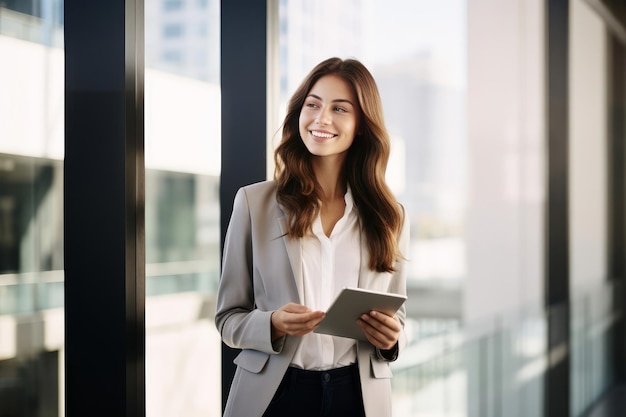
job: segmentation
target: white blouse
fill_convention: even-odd
[[[329,238],[324,233],[319,215],[314,221],[311,231],[301,239],[301,250],[304,288],[297,288],[304,296],[303,304],[313,310],[326,311],[341,289],[348,287],[357,287],[360,267],[360,232],[358,214],[354,205],[351,191],[349,187],[344,197],[346,206],[343,216],[335,225]],[[311,370],[325,370],[348,365],[356,362],[356,342],[350,339],[314,333],[310,333],[302,337],[291,364],[296,367]]]

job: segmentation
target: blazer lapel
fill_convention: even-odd
[[[302,263],[300,241],[297,239],[292,239],[288,237],[287,217],[283,215],[278,218],[279,226],[282,234],[282,238],[285,245],[289,260],[292,269],[294,280],[297,290],[300,304],[304,304],[304,297],[303,290],[304,286],[303,282]]]

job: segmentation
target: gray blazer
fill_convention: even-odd
[[[273,311],[290,302],[302,303],[303,297],[297,292],[303,285],[296,285],[303,280],[299,241],[287,237],[287,216],[276,201],[276,187],[274,181],[266,181],[241,188],[236,195],[224,246],[222,271],[217,298],[216,325],[225,344],[243,351],[233,360],[237,366],[224,414],[225,417],[249,417],[262,416],[274,395],[293,357],[300,337],[286,336],[277,351],[272,346],[270,317]],[[391,416],[391,372],[389,364],[369,342],[357,342],[357,355],[366,415],[376,417]],[[359,287],[375,290],[406,294],[406,261],[397,261],[396,273],[379,273],[368,269],[368,254],[366,243],[362,237]],[[406,216],[399,240],[399,246],[405,258],[408,254],[409,240],[408,222]],[[403,330],[398,345],[398,354],[406,344],[406,336]],[[405,310],[403,306],[396,314],[404,326]]]

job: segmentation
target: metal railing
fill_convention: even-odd
[[[394,415],[405,417],[540,417],[544,415],[544,378],[547,367],[547,318],[549,313],[538,305],[508,314],[446,330],[440,333],[416,338],[393,366]],[[576,291],[570,300],[570,408],[572,417],[581,417],[603,393],[613,385],[615,377],[611,347],[615,333],[615,324],[623,313],[623,307],[614,295],[622,293],[621,284],[607,283],[596,287]]]
[[[416,336],[398,361],[392,363],[393,377],[394,414],[399,417],[541,417],[544,412],[544,376],[547,369],[547,312],[538,305],[478,322],[463,324],[453,320],[408,321],[406,330]],[[570,408],[572,417],[581,417],[600,396],[613,385],[615,377],[611,350],[617,321],[623,313],[623,306],[616,294],[622,294],[622,285],[609,282],[595,287],[576,291],[570,300],[570,338],[569,349],[570,371]],[[40,313],[45,310],[63,308],[63,270],[47,272],[0,275],[0,316],[16,316]],[[147,296],[191,292],[213,293],[217,284],[217,266],[201,262],[185,262],[172,264],[154,264],[147,267]]]

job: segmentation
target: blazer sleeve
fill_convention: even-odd
[[[407,266],[410,247],[410,223],[404,207],[400,205],[403,216],[403,221],[402,228],[398,237],[398,247],[401,257],[397,261],[395,265],[396,270],[392,279],[390,287],[388,291],[393,293],[397,293],[407,295],[407,277],[408,271]],[[376,354],[379,359],[387,361],[395,361],[398,357],[400,353],[406,346],[408,342],[404,328],[406,317],[406,303],[404,303],[396,314],[400,321],[403,327],[398,341],[395,347],[387,351],[382,351],[376,347]]]
[[[232,348],[245,349],[253,349],[269,353],[279,353],[273,349],[271,339],[271,317],[272,311],[262,311],[256,308],[254,297],[253,279],[252,272],[253,268],[252,229],[250,210],[245,188],[240,188],[237,193],[234,200],[233,209],[224,244],[222,264],[222,271],[218,288],[215,322],[224,343]]]

